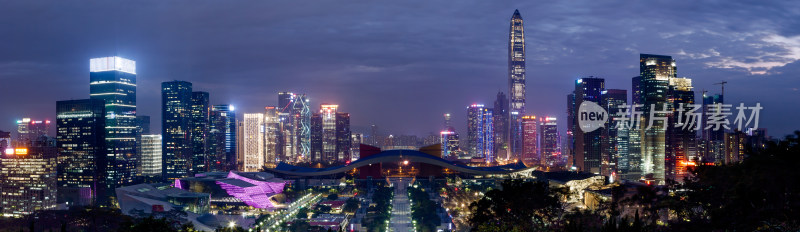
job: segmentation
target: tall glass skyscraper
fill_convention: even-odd
[[[582,171],[600,174],[601,159],[602,155],[601,138],[602,130],[596,130],[589,132],[584,132],[580,127],[578,121],[581,116],[578,112],[581,104],[586,101],[594,102],[599,105],[601,104],[601,93],[605,90],[604,79],[592,77],[578,79],[575,83],[574,96],[575,102],[570,109],[573,121],[572,126],[572,131],[574,138],[574,155],[573,157],[575,166]]]
[[[671,111],[671,107],[667,103],[668,98],[667,93],[670,79],[677,77],[676,72],[676,61],[669,56],[645,54],[640,54],[641,97],[643,117],[642,126],[642,171],[644,175],[652,174],[652,180],[660,184],[665,184],[665,171],[666,135],[665,125],[667,116],[666,112]],[[650,117],[651,108],[654,112],[653,117]],[[653,123],[649,124],[652,118]]]
[[[627,172],[630,167],[628,153],[628,128],[617,128],[614,119],[618,118],[617,113],[625,110],[618,107],[627,105],[627,91],[623,89],[609,89],[602,92],[602,102],[601,106],[607,110],[609,118],[606,126],[602,128],[603,150],[603,156],[601,162],[601,173],[604,175],[610,175],[613,171],[619,176],[623,171]]]
[[[321,104],[320,114],[322,118],[322,129],[323,159],[330,162],[331,161],[337,160],[336,149],[336,114],[338,109],[338,105],[328,104]]]
[[[488,163],[494,161],[493,146],[494,146],[493,131],[493,113],[492,109],[483,107],[485,105],[478,104],[474,104],[468,107],[468,118],[467,133],[468,139],[467,143],[469,155],[476,157],[485,158]]]
[[[494,121],[494,134],[495,144],[494,153],[498,159],[509,159],[508,147],[509,125],[508,127],[509,119],[507,118],[509,115],[508,110],[509,104],[507,96],[502,92],[498,92],[497,97],[494,103],[493,113]]]
[[[521,117],[525,115],[526,81],[525,75],[526,71],[525,58],[525,41],[523,24],[523,20],[518,10],[515,10],[510,22],[508,51],[509,71],[509,97],[510,106],[508,110],[509,114],[508,118],[509,120],[509,147],[508,151],[513,159],[518,159],[522,152],[522,128]]]
[[[116,56],[112,57],[95,58],[90,60],[90,98],[105,101],[105,117],[107,170],[106,183],[108,189],[113,189],[119,186],[133,184],[138,175],[137,171],[140,162],[136,147],[136,143],[138,135],[136,124],[136,68],[135,61]]]
[[[225,146],[226,160],[228,164],[229,169],[234,169],[237,165],[237,159],[236,161],[237,153],[237,142],[236,134],[237,130],[235,108],[233,105],[212,105],[212,111],[216,111],[218,115],[222,117],[226,120],[225,125],[224,131],[225,135]]]
[[[181,178],[189,176],[193,158],[192,153],[191,128],[192,86],[191,82],[181,81],[162,82],[162,151],[163,157],[162,161],[163,177],[169,180]]]
[[[210,115],[209,111],[210,107],[209,102],[209,92],[192,92],[191,114],[191,124],[192,156],[192,168],[191,173],[201,173],[209,171],[209,151],[209,133]]]
[[[95,200],[102,205],[108,202],[111,192],[107,190],[105,183],[107,172],[105,129],[106,122],[105,101],[97,99],[57,101],[56,105],[57,121],[57,142],[59,155],[58,174],[58,194],[59,202],[68,202],[72,205],[90,205]]]

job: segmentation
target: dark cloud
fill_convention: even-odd
[[[800,55],[800,7],[798,2],[732,1],[679,2],[673,1],[541,1],[516,4],[492,1],[415,1],[389,2],[361,1],[277,1],[263,2],[165,1],[13,2],[6,1],[0,9],[0,114],[0,130],[12,130],[16,119],[23,117],[54,118],[55,100],[88,98],[88,58],[118,55],[137,60],[139,114],[152,115],[154,130],[158,129],[160,113],[160,82],[171,80],[193,81],[195,90],[208,91],[214,104],[233,103],[245,112],[259,112],[264,106],[276,104],[278,91],[308,92],[315,106],[323,102],[340,104],[341,110],[350,112],[355,126],[375,124],[395,133],[426,134],[440,129],[442,113],[451,112],[460,130],[465,127],[466,106],[473,103],[491,104],[497,91],[506,91],[508,83],[506,64],[508,21],[514,9],[519,9],[525,21],[528,64],[528,110],[536,114],[565,118],[566,95],[572,88],[574,78],[591,75],[606,78],[607,87],[630,89],[630,78],[638,74],[638,53],[672,54],[679,63],[679,75],[692,78],[696,90],[717,92],[716,82],[727,81],[726,92],[728,101],[762,102],[766,109],[760,121],[772,134],[781,135],[800,128],[800,123],[793,120],[800,112],[793,102],[800,94],[797,77]]]

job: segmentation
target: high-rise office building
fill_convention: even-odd
[[[237,118],[235,112],[235,107],[232,105],[213,105],[212,109],[219,118],[224,117],[225,122],[224,126],[225,142],[224,146],[226,155],[225,159],[228,163],[228,170],[234,170],[237,166],[237,150]]]
[[[564,145],[565,151],[565,156],[567,157],[567,161],[565,165],[569,166],[570,168],[574,167],[577,168],[575,162],[574,162],[576,154],[575,153],[575,141],[574,130],[579,129],[575,123],[577,121],[575,113],[577,113],[576,108],[578,107],[575,103],[576,101],[574,91],[567,95],[567,128]]]
[[[350,113],[337,112],[335,116],[336,126],[336,147],[335,149],[336,155],[335,159],[340,162],[350,161],[352,157],[351,151],[352,145],[352,141],[350,127]]]
[[[55,138],[43,136],[32,141],[28,147],[14,147],[10,152],[6,151],[0,158],[0,194],[0,212],[4,216],[12,216],[17,217],[31,214],[39,210],[45,210],[56,209],[57,163],[58,155]]]
[[[298,133],[297,126],[300,121],[295,112],[294,102],[298,100],[293,92],[278,92],[278,99],[277,111],[278,119],[278,129],[276,145],[280,147],[277,153],[277,159],[286,162],[297,162],[296,157],[298,157],[301,149]]]
[[[192,153],[191,127],[192,105],[192,84],[185,81],[162,82],[162,150],[163,158],[162,160],[163,178],[170,180],[182,178],[190,176],[193,158]]]
[[[723,140],[725,148],[724,154],[724,164],[731,164],[738,163],[744,160],[745,156],[745,148],[747,136],[744,132],[737,130],[732,131],[724,133],[724,138]]]
[[[210,107],[209,100],[209,93],[205,92],[192,92],[192,96],[190,110],[190,131],[192,147],[192,159],[191,174],[209,172],[208,158],[209,150],[208,142],[210,117],[209,111]]]
[[[354,161],[360,159],[360,145],[364,143],[363,137],[364,138],[363,134],[359,133],[352,133],[351,136],[351,161]]]
[[[281,121],[280,114],[277,107],[273,106],[265,107],[264,122],[264,150],[265,148],[264,155],[265,155],[264,162],[267,164],[272,165],[276,164],[285,147],[285,141],[279,141],[283,139],[281,132]]]
[[[669,119],[667,124],[665,144],[665,178],[676,181],[681,182],[687,177],[689,167],[694,165],[697,157],[696,142],[696,131],[694,127],[700,127],[692,122],[687,121],[688,117],[695,117],[685,112],[690,112],[694,103],[694,93],[690,78],[670,78],[667,96],[667,100],[671,110],[668,114]],[[698,113],[703,111],[698,109]],[[682,109],[682,112],[677,112]]]
[[[536,117],[532,115],[522,116],[523,138],[523,148],[522,161],[528,166],[537,166],[541,164],[541,159],[539,155],[539,145],[537,129],[538,129],[539,125],[538,121]]]
[[[18,135],[15,144],[17,146],[28,146],[35,140],[42,136],[47,135],[50,127],[50,120],[33,120],[29,118],[24,118],[17,121],[17,133]]]
[[[311,153],[311,116],[310,101],[305,94],[301,95],[297,94],[293,103],[293,116],[295,135],[296,136],[295,140],[297,144],[295,146],[296,151],[295,155],[292,159],[295,161],[306,159]]]
[[[57,101],[56,105],[57,121],[57,142],[59,155],[58,174],[58,201],[67,203],[71,205],[85,205],[92,204],[94,200],[101,205],[107,204],[111,193],[105,184],[107,173],[106,141],[105,137],[106,131],[105,127],[106,113],[105,101],[98,99],[84,99],[78,100]]]
[[[265,134],[264,121],[265,117],[263,113],[245,113],[243,117],[242,140],[242,158],[243,172],[255,172],[260,171],[261,167],[265,164]]]
[[[541,143],[541,156],[543,161],[543,165],[548,168],[553,169],[559,169],[564,166],[563,159],[559,150],[560,137],[558,133],[557,124],[557,119],[554,117],[545,117],[543,121],[540,123]]]
[[[322,136],[323,150],[323,159],[330,162],[331,161],[337,160],[336,151],[336,114],[338,109],[338,105],[328,104],[321,104],[320,114],[322,117],[322,130],[323,138]]]
[[[457,153],[459,149],[459,141],[458,134],[454,131],[445,130],[440,132],[441,139],[440,139],[442,146],[442,153],[443,157],[442,158],[450,160],[454,160],[459,158]]]
[[[313,113],[310,119],[310,134],[311,138],[310,142],[311,153],[308,161],[318,162],[322,161],[324,156],[323,133],[323,118],[322,114],[318,113]]]
[[[160,177],[162,174],[162,136],[159,134],[146,134],[142,136],[142,175],[146,177]]]
[[[133,184],[138,175],[139,156],[137,152],[136,142],[138,135],[136,125],[136,68],[135,61],[119,57],[104,57],[90,59],[90,98],[105,101],[106,125],[105,138],[106,142],[107,170],[106,182],[108,189],[113,189],[119,186]]]
[[[493,125],[493,113],[492,109],[486,108],[480,104],[473,104],[467,108],[468,110],[468,124],[467,128],[468,132],[468,141],[467,143],[469,154],[473,157],[485,158],[487,162],[494,162],[493,150],[494,142],[493,136],[494,134]]]
[[[219,111],[211,110],[209,114],[209,134],[207,142],[208,146],[209,155],[208,155],[210,171],[221,172],[230,170],[232,166],[230,165],[225,148],[226,148],[226,130],[228,123],[228,117],[226,117],[227,113]]]
[[[614,173],[618,176],[625,175],[630,167],[628,153],[628,129],[625,127],[617,127],[615,118],[620,118],[617,113],[625,113],[624,109],[619,108],[627,104],[627,91],[622,89],[608,89],[602,93],[601,102],[601,106],[607,110],[608,114],[608,123],[602,129],[602,146],[603,152],[601,162],[601,174],[606,175],[610,175]]]
[[[626,171],[620,174],[620,178],[632,180],[639,180],[642,176],[642,137],[643,131],[642,129],[646,122],[643,122],[643,115],[638,117],[640,129],[636,129],[634,125],[628,125],[632,128],[628,130],[628,167]],[[642,97],[641,76],[632,77],[632,89],[631,93],[632,97],[631,99],[633,103],[631,107],[637,107],[636,110],[641,112]]]
[[[642,127],[642,142],[641,146],[642,160],[642,173],[649,176],[647,178],[659,184],[665,184],[666,125],[667,113],[672,110],[668,103],[668,98],[667,94],[669,86],[669,82],[671,78],[676,78],[676,61],[669,56],[645,54],[640,54],[640,79],[641,100],[643,116]]]
[[[702,154],[701,159],[703,163],[714,163],[721,164],[725,159],[725,148],[724,139],[726,131],[722,128],[716,129],[718,128],[712,127],[706,129],[709,115],[724,103],[724,98],[722,94],[709,95],[703,94],[703,116],[701,122],[701,135],[703,148],[701,149]]]
[[[508,52],[509,70],[509,98],[510,106],[508,109],[509,114],[508,119],[509,132],[510,132],[508,141],[509,147],[508,151],[511,155],[511,158],[518,159],[522,151],[522,130],[521,117],[525,115],[526,83],[525,46],[525,38],[524,33],[523,20],[518,10],[515,11],[510,20]]]
[[[501,159],[509,159],[508,150],[508,146],[509,126],[508,128],[509,119],[507,118],[509,115],[508,110],[509,104],[508,99],[503,92],[498,92],[496,99],[494,103],[493,113],[494,131],[494,137],[495,141],[494,152],[497,157]],[[523,156],[524,154],[524,148],[523,150]],[[523,136],[524,138],[524,131]],[[523,144],[524,147],[524,141]]]
[[[571,113],[572,127],[572,133],[574,141],[574,151],[573,162],[575,167],[582,171],[601,174],[602,144],[601,138],[602,130],[598,129],[590,132],[584,132],[578,123],[580,117],[589,116],[577,113],[582,103],[588,101],[601,105],[601,93],[605,90],[604,79],[593,77],[579,78],[575,83],[574,98],[574,104],[569,105]]]

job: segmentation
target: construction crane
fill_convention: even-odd
[[[721,81],[723,82],[715,83],[713,84],[716,85],[721,85],[721,91],[722,89],[721,95],[724,96],[724,88],[725,84],[729,83],[726,81]]]

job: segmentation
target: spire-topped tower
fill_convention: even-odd
[[[525,41],[523,24],[523,20],[518,10],[515,11],[510,20],[508,53],[509,69],[509,106],[508,110],[509,130],[509,152],[512,159],[518,159],[522,151],[522,134],[521,119],[525,114],[525,99],[526,93],[525,74],[526,70],[525,63]]]

